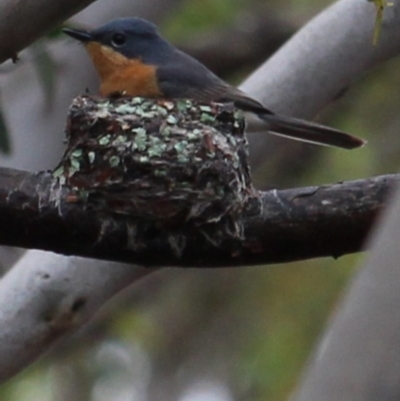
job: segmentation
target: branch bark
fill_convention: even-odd
[[[31,251],[29,259],[21,259],[0,281],[0,320],[1,324],[0,337],[0,381],[3,382],[17,373],[47,350],[49,346],[59,341],[62,337],[83,325],[99,308],[107,300],[126,287],[126,283],[132,283],[155,270],[108,262],[101,265],[101,273],[98,261],[72,257],[68,258],[61,258],[53,253],[37,251]],[[93,292],[93,286],[103,290]],[[51,269],[46,268],[51,265]]]
[[[364,240],[378,212],[384,207],[387,194],[393,183],[399,180],[399,176],[391,175],[324,186],[262,192],[261,202],[258,198],[251,199],[244,213],[244,239],[240,242],[235,238],[226,238],[217,248],[200,232],[182,229],[177,236],[183,244],[177,253],[178,243],[171,242],[170,231],[154,232],[143,246],[128,234],[136,229],[137,225],[101,212],[87,210],[87,205],[65,202],[66,195],[54,195],[54,180],[49,173],[34,174],[15,170],[0,169],[0,226],[8,229],[0,231],[0,244],[46,250],[69,255],[74,255],[139,264],[150,267],[172,266],[187,267],[221,267],[253,265],[284,262],[323,256],[337,257],[344,254],[359,251]]]
[[[8,59],[16,57],[17,53],[26,47],[41,36],[67,19],[93,2],[95,0],[67,0],[63,1],[41,0],[5,0],[0,3],[0,14],[1,18],[0,31],[0,64]]]

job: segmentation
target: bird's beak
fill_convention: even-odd
[[[63,28],[62,31],[73,38],[82,42],[88,42],[93,40],[93,38],[92,34],[86,31],[73,29],[67,28]]]

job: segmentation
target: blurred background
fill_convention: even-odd
[[[198,270],[165,269],[151,275],[127,290],[107,305],[85,329],[62,343],[48,355],[0,388],[0,399],[10,401],[135,401],[176,400],[180,401],[287,400],[343,289],[364,255],[352,255],[335,260],[326,258],[284,265],[231,269]],[[96,27],[113,18],[124,16],[142,16],[159,24],[165,35],[178,46],[195,56],[228,81],[238,84],[313,16],[330,4],[330,0],[247,0],[104,0],[100,0],[66,23],[72,26]],[[56,30],[21,53],[19,62],[15,65],[8,62],[0,66],[0,165],[29,170],[50,169],[55,166],[63,151],[64,126],[68,107],[73,97],[85,91],[96,92],[97,78],[83,48]],[[259,188],[312,185],[359,178],[395,171],[400,148],[398,139],[400,97],[392,89],[400,84],[400,60],[393,60],[362,79],[319,117],[323,122],[368,139],[368,146],[359,151],[349,152],[315,147],[281,139],[271,139],[271,148],[280,145],[270,158],[253,166],[254,179]],[[2,249],[10,263],[2,267],[5,272],[20,254],[18,250]]]

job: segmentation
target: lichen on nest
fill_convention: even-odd
[[[53,173],[60,184],[69,188],[68,202],[85,202],[90,206],[117,215],[123,215],[141,225],[150,225],[159,229],[177,231],[190,227],[200,231],[216,245],[227,235],[241,239],[243,227],[241,215],[249,197],[257,195],[252,185],[247,159],[247,141],[244,133],[245,123],[242,115],[229,104],[201,104],[186,100],[171,101],[124,97],[109,99],[81,96],[75,98],[70,108],[67,126],[67,149],[60,164]]]

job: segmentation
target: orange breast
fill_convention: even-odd
[[[109,47],[100,44],[95,42],[89,42],[86,47],[101,81],[100,92],[101,96],[107,96],[119,92],[123,92],[127,95],[145,97],[163,97],[157,83],[156,72],[156,67],[144,64],[138,59],[133,60],[127,58]]]

